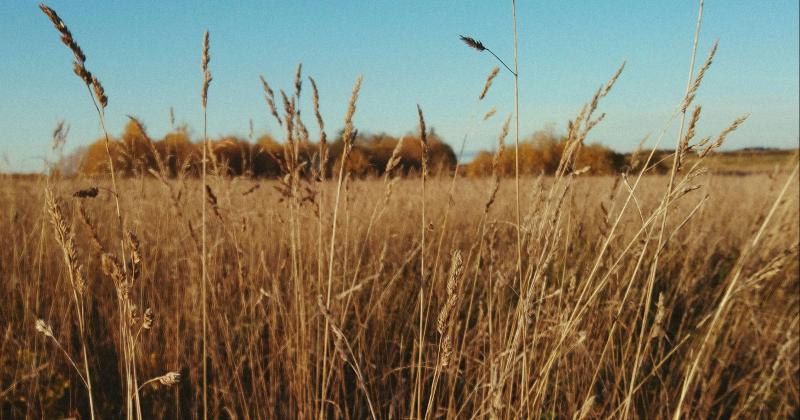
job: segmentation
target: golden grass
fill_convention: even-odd
[[[717,136],[694,141],[702,107],[696,105],[684,132],[687,113],[716,52],[716,43],[694,77],[694,59],[702,14],[701,1],[686,93],[645,158],[615,176],[593,177],[581,158],[588,133],[605,118],[598,108],[621,74],[624,64],[589,100],[570,123],[548,176],[528,177],[521,171],[519,132],[519,96],[515,95],[514,179],[503,179],[503,156],[511,118],[506,119],[489,166],[493,179],[467,179],[429,171],[429,150],[434,144],[418,105],[421,179],[400,179],[402,139],[394,145],[381,179],[353,179],[350,160],[356,160],[354,116],[362,78],[357,79],[348,105],[334,180],[326,181],[327,144],[316,83],[311,79],[315,117],[322,132],[316,155],[308,155],[310,139],[299,111],[302,89],[302,65],[295,71],[293,95],[281,91],[282,116],[267,80],[260,78],[270,112],[285,131],[277,181],[227,176],[204,132],[200,181],[181,171],[170,180],[164,162],[172,162],[144,135],[157,167],[117,181],[105,125],[106,92],[84,66],[85,55],[54,10],[41,6],[74,56],[75,70],[88,87],[104,133],[112,179],[0,178],[0,237],[8,239],[0,254],[0,318],[4,329],[0,347],[0,417],[205,418],[629,418],[792,417],[800,411],[800,333],[800,298],[798,157],[771,173],[732,178],[703,170],[713,154],[746,118],[741,116]],[[205,121],[210,80],[208,32],[203,41],[201,104]],[[681,120],[674,152],[656,157],[656,149],[677,117]],[[668,175],[652,175],[653,168],[672,158]],[[478,40],[461,37],[472,49],[492,52]],[[498,72],[493,70],[478,100],[480,104]],[[514,67],[515,88],[518,74],[515,32]],[[145,133],[137,119],[132,128]]]
[[[517,360],[525,351],[533,374],[527,385],[531,412],[566,417],[585,410],[588,416],[611,416],[628,395],[631,353],[640,337],[650,343],[632,396],[631,415],[649,418],[671,415],[687,367],[692,363],[735,271],[742,271],[704,353],[699,380],[691,388],[685,409],[690,418],[718,415],[790,416],[800,399],[797,353],[798,349],[798,201],[796,176],[777,207],[758,244],[740,264],[737,260],[763,221],[787,178],[762,175],[739,177],[704,175],[695,179],[704,188],[688,193],[673,205],[655,281],[652,324],[641,327],[643,283],[657,245],[637,211],[626,211],[593,280],[586,283],[601,244],[629,190],[614,177],[577,178],[567,191],[554,191],[553,179],[523,179],[525,272],[538,278],[526,304],[514,284],[516,270],[513,185],[504,181],[487,218],[482,214],[493,180],[458,180],[452,204],[447,201],[450,179],[428,179],[427,219],[433,223],[432,235],[443,235],[442,254],[463,254],[463,274],[457,284],[448,280],[455,269],[445,259],[430,265],[425,314],[433,326],[445,308],[451,352],[444,368],[440,354],[445,341],[435,327],[426,332],[422,360],[425,404],[432,417],[520,416],[521,393]],[[324,356],[320,333],[327,319],[316,300],[327,292],[326,281],[319,281],[316,258],[304,258],[296,275],[291,272],[290,209],[270,183],[246,195],[254,181],[221,178],[217,193],[221,218],[209,219],[209,415],[273,418],[314,415],[297,392],[319,393],[319,382],[306,383],[310,390],[297,389],[292,380],[303,373],[296,362],[299,352],[312,361]],[[370,228],[374,204],[385,196],[386,182],[363,180],[342,189],[341,229],[334,252],[330,314],[349,345],[346,364],[336,354],[330,359],[325,416],[370,416],[365,388],[378,418],[401,417],[409,413],[418,361],[412,350],[418,331],[420,236],[412,221],[420,219],[419,180],[394,181],[394,191],[377,222]],[[34,331],[34,320],[44,319],[69,354],[80,354],[79,332],[66,268],[44,212],[41,181],[5,181],[2,188],[0,235],[14,239],[1,249],[2,277],[0,319],[7,319],[0,375],[4,388],[38,368],[37,378],[24,380],[3,394],[2,408],[6,416],[54,417],[85,408],[85,391],[62,383],[81,384],[68,363]],[[136,354],[137,369],[145,376],[158,377],[166,368],[182,375],[174,392],[154,392],[152,385],[141,389],[144,417],[194,417],[201,412],[200,261],[188,227],[198,220],[201,196],[197,180],[168,181],[180,194],[181,215],[170,205],[170,191],[158,181],[129,179],[120,183],[127,224],[141,240],[141,273],[129,299],[139,308],[152,308],[152,327],[141,334]],[[87,284],[86,327],[98,415],[115,418],[124,405],[119,391],[116,289],[103,273],[91,243],[94,233],[74,220],[79,202],[95,222],[100,242],[111,245],[115,237],[113,200],[106,192],[91,200],[69,197],[88,183],[78,180],[58,183],[55,195],[62,198],[66,224],[74,224],[77,261],[82,265]],[[317,228],[313,206],[299,208],[299,254],[316,253]],[[642,179],[636,198],[646,218],[657,206],[667,177],[653,176]],[[530,335],[509,355],[509,334],[521,307]],[[300,303],[307,309],[307,337],[299,339],[296,318]],[[440,221],[451,206],[458,211],[442,233]],[[303,279],[297,302],[290,287],[293,274]],[[322,215],[325,234],[332,233],[329,213]],[[558,196],[558,211],[546,199],[552,192]],[[423,251],[433,256],[437,243],[429,241]],[[438,367],[436,394],[429,395]],[[593,294],[592,299],[579,298],[584,290]],[[323,184],[330,197],[335,185]]]

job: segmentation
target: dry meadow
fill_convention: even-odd
[[[703,176],[695,181],[702,187],[674,200],[662,242],[653,220],[667,177],[645,177],[628,209],[622,212],[629,190],[622,178],[579,176],[556,184],[552,178],[523,179],[523,291],[517,276],[512,182],[502,182],[494,204],[485,212],[494,184],[489,180],[459,180],[450,198],[450,179],[430,179],[426,196],[427,234],[422,245],[420,180],[407,179],[391,185],[378,180],[345,181],[335,243],[330,310],[317,305],[326,296],[331,216],[309,200],[293,211],[273,182],[218,178],[210,183],[217,199],[208,226],[208,316],[209,412],[224,418],[310,417],[321,408],[330,417],[362,418],[370,415],[370,403],[378,418],[415,416],[418,397],[434,417],[569,417],[581,412],[590,417],[621,416],[623,409],[640,418],[666,417],[673,411],[689,366],[699,364],[684,407],[691,418],[739,416],[791,416],[798,405],[798,203],[796,175],[789,180],[789,192],[781,195],[788,173],[771,176]],[[139,382],[175,370],[181,381],[170,389],[159,383],[142,388],[139,396],[145,418],[199,417],[201,372],[200,260],[196,238],[202,200],[198,181],[127,180],[119,184],[127,231],[136,234],[129,263],[136,273],[127,292],[133,314],[121,321],[115,284],[102,267],[103,255],[118,248],[113,199],[102,187],[97,198],[74,198],[73,192],[94,184],[84,180],[50,181],[55,203],[45,202],[46,180],[5,180],[0,191],[2,284],[0,318],[7,321],[2,342],[3,410],[4,418],[52,416],[87,410],[87,392],[61,350],[78,358],[81,348],[69,270],[53,228],[54,210],[65,223],[83,285],[80,290],[96,409],[104,417],[123,416],[120,322],[128,322],[135,332],[135,365]],[[38,317],[47,321],[63,350],[33,328]],[[418,293],[424,292],[423,340],[419,349]],[[323,358],[326,313],[333,331],[327,358]],[[326,403],[320,408],[322,368],[328,371]],[[145,310],[152,314],[148,329],[142,329]],[[421,282],[420,263],[425,254],[425,278]]]
[[[148,151],[148,164],[140,165],[130,144],[111,139],[104,124],[108,98],[99,79],[85,67],[85,54],[54,10],[41,6],[74,58],[74,72],[87,87],[104,137],[95,147],[92,173],[67,176],[55,168],[42,176],[0,176],[0,419],[25,418],[318,418],[362,419],[500,418],[792,418],[800,415],[800,268],[798,257],[800,200],[797,153],[775,154],[759,160],[757,172],[715,155],[746,117],[737,118],[722,133],[697,134],[701,109],[694,99],[717,48],[697,58],[697,30],[685,96],[652,144],[627,156],[623,166],[603,166],[604,150],[584,144],[591,129],[603,120],[601,101],[611,91],[625,64],[591,96],[553,146],[519,158],[519,119],[506,118],[494,152],[482,154],[480,177],[461,165],[431,169],[432,139],[421,107],[417,134],[392,142],[378,171],[355,173],[354,167],[375,166],[360,155],[354,120],[362,78],[355,82],[339,138],[329,142],[315,84],[297,69],[293,92],[277,94],[262,77],[267,109],[286,136],[270,145],[277,172],[271,179],[231,175],[230,164],[205,134],[183,161],[141,133],[138,146]],[[213,99],[210,36],[206,31],[202,48],[198,109]],[[412,144],[419,158],[410,171],[404,169],[403,140]],[[301,117],[298,107],[301,95],[310,96],[315,113]],[[531,171],[529,158],[548,154],[548,169]],[[477,52],[492,51],[474,38],[461,39]],[[499,67],[489,74],[479,100],[486,96]],[[320,138],[311,139],[305,123],[318,125]],[[54,132],[54,147],[64,147],[61,127]],[[669,126],[678,126],[677,139],[664,139]],[[516,42],[514,68],[500,62],[517,81]],[[117,172],[127,161],[137,171]]]

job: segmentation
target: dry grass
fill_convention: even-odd
[[[580,418],[667,418],[790,417],[800,415],[800,298],[798,157],[769,173],[734,178],[704,170],[722,143],[745,119],[741,116],[717,136],[695,140],[701,107],[693,108],[685,132],[683,125],[716,49],[716,44],[695,76],[691,65],[686,93],[650,151],[622,174],[593,178],[581,158],[588,133],[603,120],[600,101],[610,93],[625,64],[598,90],[570,123],[549,177],[520,174],[518,127],[515,131],[514,179],[503,179],[504,146],[511,118],[505,119],[495,155],[487,166],[493,178],[468,179],[429,171],[430,134],[419,106],[421,179],[402,179],[399,173],[403,142],[397,142],[381,178],[352,179],[357,133],[353,121],[362,78],[357,78],[347,108],[340,152],[331,179],[326,181],[328,148],[316,85],[311,78],[315,117],[323,134],[314,148],[299,112],[303,78],[298,65],[291,94],[280,91],[281,111],[266,79],[261,79],[269,111],[285,131],[278,181],[227,176],[204,134],[201,179],[181,171],[169,179],[164,162],[171,162],[146,138],[159,169],[117,180],[105,135],[111,178],[0,178],[0,293],[0,418],[79,416],[109,418]],[[85,56],[54,11],[42,6],[75,58],[76,72],[88,86],[102,126],[107,99],[100,83],[84,68]],[[655,156],[665,132],[679,117],[681,126],[672,156]],[[203,42],[201,106],[205,114],[210,77],[207,32]],[[672,160],[668,175],[653,174],[658,162]],[[471,48],[492,52],[476,39],[461,37]],[[490,74],[478,101],[484,101],[497,69]],[[55,130],[54,144],[63,144],[62,129]]]
[[[433,226],[430,236],[443,236],[442,255],[463,254],[463,277],[448,292],[449,259],[429,263],[426,315],[433,326],[445,308],[451,352],[446,369],[440,365],[442,336],[434,327],[426,330],[422,364],[425,402],[432,416],[460,417],[481,416],[516,417],[527,411],[565,417],[590,409],[588,416],[609,416],[622,406],[630,387],[631,355],[640,337],[650,342],[632,396],[632,414],[643,419],[671,415],[685,374],[738,267],[737,260],[757,231],[787,178],[783,176],[698,176],[701,187],[674,203],[655,281],[652,324],[640,326],[645,279],[656,244],[636,209],[626,211],[592,281],[587,280],[606,234],[628,191],[624,183],[612,177],[577,178],[566,191],[556,190],[552,179],[523,179],[525,272],[538,277],[528,303],[522,301],[513,281],[516,272],[513,185],[504,181],[487,218],[482,215],[493,180],[458,180],[452,205],[446,200],[450,179],[429,179],[426,213]],[[254,182],[227,178],[216,188],[221,218],[209,218],[209,411],[213,417],[278,417],[313,416],[298,393],[319,394],[324,317],[316,298],[327,293],[327,278],[318,278],[316,214],[312,205],[301,206],[298,245],[304,258],[297,274],[303,280],[298,303],[291,288],[290,208],[268,184],[244,196]],[[418,334],[419,246],[419,181],[399,180],[378,220],[370,227],[375,203],[385,196],[386,182],[365,180],[343,187],[329,311],[350,347],[347,362],[330,353],[326,415],[369,416],[366,388],[378,418],[403,417],[411,411],[418,356],[412,351]],[[755,248],[749,251],[726,309],[711,338],[685,406],[691,417],[726,415],[790,416],[800,402],[798,351],[798,185],[795,177]],[[67,352],[79,356],[81,347],[68,271],[44,212],[43,182],[3,180],[0,233],[11,240],[0,251],[2,278],[0,319],[5,320],[0,377],[3,417],[53,417],[87,409],[86,391],[68,361],[33,328],[37,318],[45,319]],[[170,191],[158,181],[130,179],[120,183],[127,224],[141,240],[141,274],[129,299],[139,308],[153,308],[152,328],[141,333],[136,362],[140,376],[155,377],[170,369],[182,375],[174,391],[155,392],[155,382],[141,390],[144,417],[194,417],[201,413],[200,257],[188,229],[198,222],[201,196],[197,180],[169,181],[180,194],[181,217],[170,204]],[[97,413],[103,417],[121,416],[119,333],[116,289],[102,270],[92,244],[92,232],[76,220],[79,201],[94,222],[101,243],[110,248],[116,238],[114,201],[106,191],[93,200],[69,197],[88,183],[77,179],[56,184],[66,222],[74,226],[77,258],[86,279],[87,342]],[[658,205],[667,177],[645,177],[637,191],[637,202],[646,218]],[[508,340],[521,307],[530,333],[511,354]],[[532,373],[529,383],[521,384],[516,362],[526,351]],[[308,336],[298,337],[297,310],[305,303]],[[458,210],[442,233],[440,222],[450,206]],[[302,373],[312,379],[303,390],[293,382]],[[295,361],[302,352],[310,362],[303,373]],[[325,235],[330,235],[331,213],[322,213]],[[425,253],[434,255],[437,241],[427,241]],[[521,406],[523,385],[527,387],[529,408]],[[438,370],[436,394],[427,398]],[[334,185],[323,185],[328,196],[334,196]],[[559,200],[558,210],[547,197],[552,194]]]

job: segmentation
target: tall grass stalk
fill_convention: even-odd
[[[203,133],[201,189],[201,282],[202,340],[202,392],[203,418],[208,419],[208,396],[207,385],[208,379],[207,341],[208,329],[206,288],[208,280],[207,263],[207,225],[206,204],[208,195],[207,190],[207,151],[209,147],[207,129],[207,95],[212,78],[208,66],[210,60],[209,43],[209,33],[206,29],[203,39],[201,66],[203,77],[201,92],[201,104],[203,115]]]
[[[331,296],[333,285],[333,276],[338,215],[341,198],[342,188],[345,176],[347,158],[355,138],[355,134],[352,119],[356,110],[356,105],[363,79],[360,75],[356,80],[352,90],[347,112],[345,116],[345,126],[342,134],[343,148],[339,170],[331,224],[331,237],[329,249],[328,271],[325,304],[325,309],[330,310]],[[329,322],[327,317],[325,321],[323,344],[324,342],[323,355],[323,372],[320,398],[321,404],[319,414],[319,419],[324,418],[324,405],[327,398],[327,392],[329,376],[327,366],[328,360]]]
[[[521,214],[520,191],[519,144],[519,78],[518,55],[517,16],[516,15],[516,1],[512,0],[513,37],[514,36],[513,48],[514,52],[514,78],[515,138],[515,205],[517,248],[517,271],[519,290],[524,290],[522,268],[522,223]],[[528,381],[527,352],[523,352],[522,364],[521,389],[525,389]],[[521,404],[526,404],[527,394],[524,394]],[[526,330],[523,330],[523,337],[527,336]],[[527,324],[524,324],[523,328],[527,328]]]
[[[425,344],[425,328],[426,324],[425,299],[426,272],[425,259],[425,240],[428,227],[426,223],[426,189],[428,170],[428,148],[427,131],[424,116],[421,107],[417,105],[419,123],[421,154],[421,193],[420,268],[420,276],[418,296],[419,308],[419,318],[417,352],[416,386],[416,392],[415,396],[416,404],[416,418],[421,420],[423,399],[422,395],[423,387],[423,359]]]
[[[648,321],[648,317],[655,279],[658,268],[661,245],[664,239],[668,217],[668,204],[674,185],[675,178],[678,168],[681,145],[684,134],[686,118],[686,107],[684,104],[681,109],[681,115],[672,165],[667,188],[661,205],[663,209],[661,216],[661,224],[658,237],[657,247],[646,286],[646,297],[643,304],[643,313],[636,353],[633,363],[629,385],[628,395],[625,401],[625,407],[622,414],[623,419],[627,418],[633,391],[636,383],[642,356],[642,348]],[[704,0],[700,0],[693,39],[686,89],[684,97],[689,97],[692,87],[697,50],[702,21]],[[650,341],[646,340],[645,347],[649,345]]]

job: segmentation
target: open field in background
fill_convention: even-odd
[[[604,255],[599,252],[629,192],[622,177],[523,178],[523,271],[535,280],[529,292],[519,290],[516,278],[513,179],[502,181],[497,198],[483,218],[494,181],[459,179],[450,198],[448,177],[428,180],[426,207],[428,227],[423,251],[420,247],[420,179],[398,180],[389,192],[382,180],[351,180],[344,185],[336,242],[329,313],[316,303],[326,290],[331,211],[317,212],[318,201],[309,198],[296,211],[297,254],[292,254],[292,208],[274,182],[212,177],[209,183],[218,201],[209,219],[209,411],[220,418],[286,418],[310,416],[319,405],[325,313],[338,332],[328,355],[329,389],[324,411],[331,417],[368,418],[370,402],[380,418],[402,418],[414,413],[418,291],[426,293],[424,348],[422,354],[423,411],[430,404],[431,416],[454,418],[486,417],[517,418],[542,413],[543,418],[620,416],[630,394],[629,414],[642,419],[671,416],[686,372],[737,269],[739,257],[746,253],[730,304],[710,338],[685,404],[688,418],[797,416],[800,393],[798,350],[798,183],[795,175],[755,248],[746,252],[790,174],[784,170],[772,175],[727,176],[701,175],[693,181],[702,187],[679,197],[670,209],[666,240],[651,291],[646,286],[657,241],[656,224],[642,222],[659,206],[668,177],[644,176]],[[101,253],[118,251],[114,204],[103,180],[17,180],[5,177],[0,178],[0,302],[0,319],[4,320],[0,348],[0,418],[56,417],[87,410],[86,391],[59,349],[33,327],[38,318],[45,320],[64,349],[75,358],[81,353],[68,270],[51,225],[56,210],[74,235],[75,253],[85,283],[88,359],[93,373],[95,408],[104,419],[123,416],[119,318],[116,287],[101,266]],[[137,337],[135,364],[140,383],[169,371],[180,372],[180,382],[172,388],[149,384],[140,391],[144,418],[194,418],[201,416],[200,259],[196,238],[200,217],[200,182],[190,179],[162,182],[149,178],[121,180],[119,187],[126,229],[138,237],[140,261],[129,295],[138,315],[128,321],[137,332],[145,308],[152,308],[152,326]],[[51,182],[60,207],[47,209],[44,183]],[[102,187],[96,198],[74,198],[73,192],[95,185]],[[420,282],[421,250],[429,273],[424,284]],[[526,327],[524,338],[511,337],[521,320]],[[330,198],[336,185],[329,183],[319,190]],[[320,216],[325,242],[318,244]]]
[[[721,174],[739,174],[760,173],[765,174],[772,173],[786,165],[786,163],[796,158],[799,150],[752,150],[745,149],[712,154],[706,161],[705,165],[710,172]],[[687,160],[691,162],[696,158],[691,155]]]

